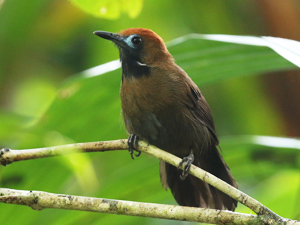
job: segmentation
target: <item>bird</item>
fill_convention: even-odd
[[[170,189],[177,203],[182,206],[198,207],[234,211],[237,205],[237,201],[205,182],[191,175],[188,176],[189,168],[193,164],[216,176],[237,189],[237,184],[232,175],[229,168],[220,154],[220,148],[211,111],[209,106],[200,90],[184,70],[178,66],[166,46],[162,38],[150,29],[140,28],[129,28],[116,33],[101,31],[94,31],[97,36],[111,41],[118,47],[122,69],[122,77],[120,95],[123,120],[129,135],[128,141],[129,149],[132,158],[138,140],[142,140],[183,159],[178,166],[183,165],[183,170],[160,160],[160,176],[162,184],[165,189]],[[140,155],[139,151],[136,156]]]

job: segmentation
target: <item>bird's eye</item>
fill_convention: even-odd
[[[138,45],[142,43],[142,39],[138,36],[133,36],[135,37],[132,37],[131,41],[133,45],[137,46]]]

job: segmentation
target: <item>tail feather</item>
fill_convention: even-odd
[[[175,167],[167,163],[161,162],[160,168],[161,180],[163,185],[166,189],[170,188],[173,195],[178,204],[184,206],[200,207],[205,208],[222,209],[226,209],[234,211],[237,205],[237,201],[210,185],[191,175],[189,175],[183,182],[180,178],[181,171]],[[233,178],[228,167],[224,161],[217,148],[213,147],[214,148],[200,155],[195,155],[195,160],[193,164],[209,172],[231,185],[237,188],[237,184]]]

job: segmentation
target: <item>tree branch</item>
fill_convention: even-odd
[[[41,148],[30,149],[22,150],[13,150],[6,148],[0,149],[0,164],[5,166],[14,162],[33,159],[43,158],[57,156],[76,153],[93,152],[99,152],[117,150],[124,150],[128,149],[127,140],[125,139],[120,139],[122,140],[108,141],[96,142],[78,143],[58,146]]]
[[[191,207],[186,207],[161,204],[145,203],[97,198],[67,195],[55,194],[37,191],[24,191],[0,188],[0,201],[6,203],[13,204],[26,205],[36,210],[41,210],[45,208],[49,208],[66,209],[95,212],[115,214],[137,216],[156,218],[177,220],[219,224],[250,224],[248,223],[262,224],[255,215],[251,215],[211,209]]]
[[[81,152],[92,152],[116,150],[127,150],[127,140],[123,139],[124,140],[109,141],[99,142],[79,143],[53,147],[33,149],[23,150],[18,150],[2,149],[0,152],[0,162],[2,165],[6,165],[16,161],[48,157]],[[290,224],[300,224],[300,222],[284,219],[254,199],[211,174],[193,165],[190,167],[190,174],[195,176],[220,190],[238,201],[254,211],[258,216],[259,220],[264,224],[284,224],[288,222]],[[140,140],[136,150],[144,152],[175,166],[178,166],[181,159],[169,153],[150,145]],[[190,209],[196,210],[192,207],[186,207]],[[217,210],[219,214],[224,211]],[[112,202],[116,200],[108,200]],[[201,209],[205,211],[209,209]],[[37,192],[45,194],[44,192]],[[120,200],[115,202],[121,202]]]

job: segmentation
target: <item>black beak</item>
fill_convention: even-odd
[[[94,31],[96,32],[92,32],[96,35],[102,38],[109,40],[113,42],[117,45],[120,46],[124,45],[124,37],[118,34],[114,33],[107,32],[103,31]]]

